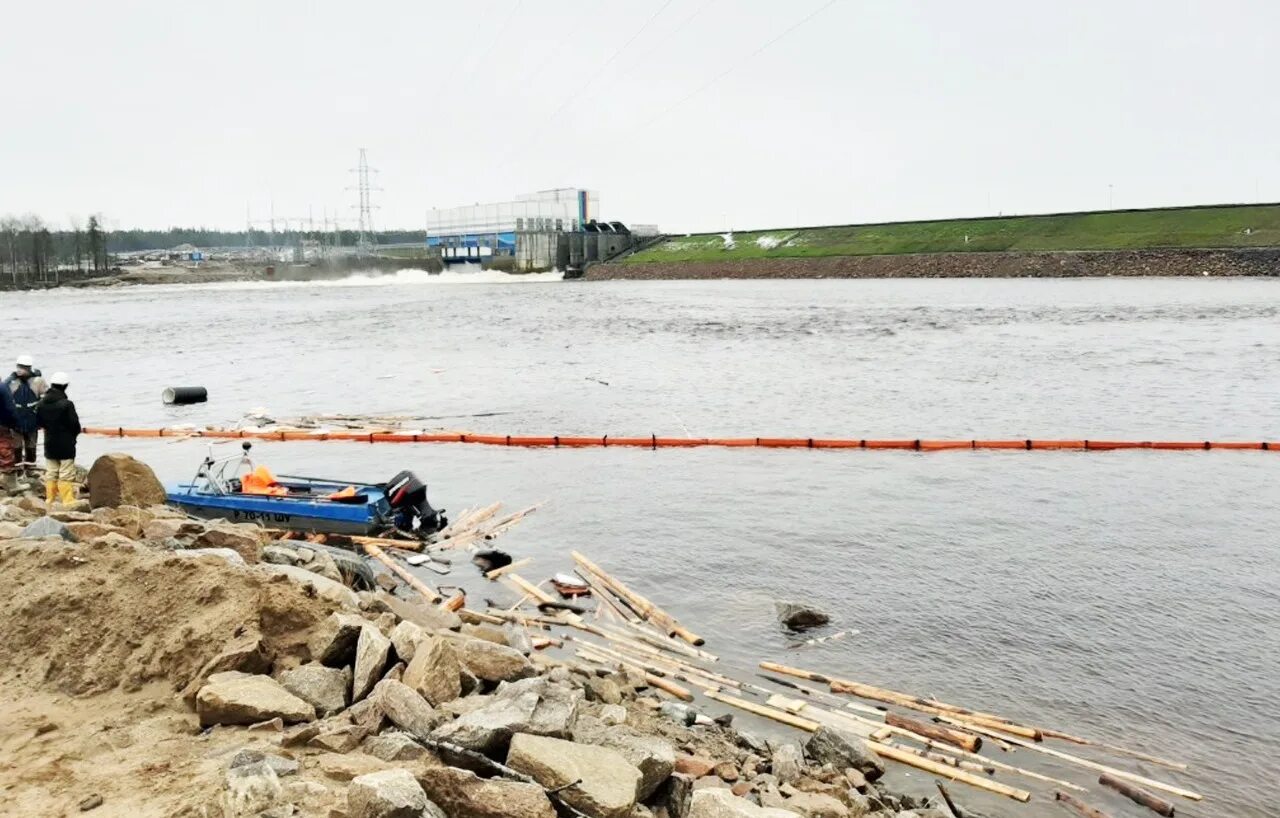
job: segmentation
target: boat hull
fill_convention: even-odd
[[[239,523],[259,523],[267,527],[309,532],[372,535],[385,530],[391,521],[385,498],[380,493],[370,496],[365,503],[344,503],[263,495],[231,495],[203,494],[186,485],[167,492],[168,501],[194,516],[206,519],[223,519]]]

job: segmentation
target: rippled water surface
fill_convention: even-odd
[[[1200,789],[1210,799],[1180,815],[1274,816],[1272,786],[1280,777],[1280,555],[1280,454],[1269,452],[1102,453],[698,450],[511,450],[487,447],[261,443],[256,452],[278,469],[377,480],[407,466],[428,477],[437,506],[549,503],[504,539],[504,548],[536,557],[531,579],[569,568],[568,549],[584,550],[677,614],[743,675],[766,658],[948,700],[1189,761],[1189,776],[1097,755],[1098,760]],[[970,280],[522,283],[451,283],[406,276],[328,284],[160,287],[0,296],[9,347],[73,375],[73,395],[87,424],[144,425],[233,421],[258,406],[278,415],[339,411],[438,416],[430,425],[476,432],[693,436],[1011,437],[1280,440],[1280,280]],[[858,636],[794,650],[772,619],[777,598],[810,599]],[[84,440],[82,459],[120,447],[146,458],[169,480],[187,476],[204,451],[198,442]],[[1004,759],[1090,785],[1090,800],[1115,815],[1138,815],[1139,808],[1097,790],[1093,776],[1018,752]],[[213,397],[205,406],[172,410],[159,404],[163,386],[205,384]],[[964,800],[993,814],[1051,814],[1056,806],[1013,807],[964,791]],[[927,788],[929,778],[895,773],[902,786]]]

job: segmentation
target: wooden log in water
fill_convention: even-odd
[[[907,729],[889,726],[878,720],[840,711],[831,715],[854,721],[859,725],[849,731],[860,736],[876,737],[877,730],[888,730],[891,734],[916,742],[929,749],[960,756],[978,763],[1039,781],[1082,792],[1087,791],[1076,784],[1012,765],[948,744],[919,735]],[[768,705],[812,719],[827,722],[822,714],[827,712],[801,701],[778,696],[771,696]],[[804,688],[797,688],[803,691],[813,693]],[[884,713],[877,713],[882,718]]]
[[[891,746],[901,749],[921,757],[952,767],[990,776],[995,774],[995,767],[937,752],[909,747],[892,742],[887,742]]]
[[[1188,767],[1187,763],[1176,762],[1142,752],[1129,749],[1106,743],[1083,738],[1059,731],[1046,729],[1041,731],[1045,738],[1056,738],[1084,746],[1096,747],[1112,753],[1130,757],[1180,771],[1186,771]]]
[[[863,738],[872,738],[883,739],[893,734],[882,726],[866,722],[850,714],[824,710],[802,700],[785,697],[779,694],[772,694],[766,701],[767,706],[775,708]]]
[[[662,673],[656,673],[639,663],[613,658],[592,646],[583,648],[576,652],[580,657],[606,665],[613,663],[636,671],[642,674],[649,685],[665,692],[683,701],[692,701],[695,696],[687,689],[666,678]]]
[[[466,600],[465,593],[460,592],[443,601],[439,607],[450,612],[455,612],[459,611],[465,606]]]
[[[1110,788],[1139,804],[1166,818],[1172,818],[1175,813],[1174,805],[1138,787],[1104,773],[1098,779],[1100,784]]]
[[[981,738],[973,734],[960,730],[941,727],[911,719],[889,711],[885,716],[885,722],[889,725],[909,730],[923,736],[959,747],[969,752],[977,752],[982,746]]]
[[[1059,751],[1015,736],[995,734],[994,738],[1000,738],[1012,744],[1071,763],[1127,780],[1140,785],[1170,793],[1190,800],[1201,801],[1204,797],[1197,792],[1121,770]],[[988,728],[959,722],[960,726],[986,736],[995,732]],[[955,723],[947,717],[938,717],[946,723]]]
[[[421,551],[425,544],[420,541],[404,539],[382,538],[358,536],[353,535],[349,537],[351,542],[361,545],[370,544],[383,547],[390,547],[408,551]]]
[[[493,569],[485,574],[485,577],[490,580],[495,580],[506,574],[533,563],[533,558],[529,557],[508,564],[508,565]]]
[[[581,639],[566,637],[594,653],[606,657],[642,672],[661,677],[669,676],[705,689],[718,688],[722,686],[719,681],[691,670],[687,671],[667,664],[628,655]]]
[[[725,694],[710,690],[704,691],[704,695],[711,699],[766,718],[812,733],[817,731],[823,726],[819,722],[789,713],[779,709],[762,705]]]
[[[1080,801],[1074,797],[1060,791],[1055,791],[1055,800],[1059,801],[1067,806],[1083,818],[1111,818],[1106,814]]]
[[[681,625],[676,619],[644,597],[630,589],[579,552],[573,551],[572,556],[580,565],[598,577],[603,584],[619,596],[625,598],[642,617],[657,624],[669,635],[678,636],[693,645],[701,645],[705,643],[704,639]]]
[[[360,545],[367,554],[380,562],[426,599],[433,604],[437,604],[443,599],[442,595],[385,554],[379,546],[373,543],[364,543]]]
[[[939,775],[946,778],[963,783],[1025,803],[1030,800],[1031,795],[1028,791],[1019,789],[981,777],[973,773],[951,767],[916,755],[912,752],[871,740],[866,744],[880,756]]]
[[[912,695],[860,683],[770,662],[762,662],[759,667],[770,671],[827,684],[833,692],[851,694],[863,698],[897,705],[933,715],[944,714],[990,726],[1038,741],[1042,735],[1038,729],[1020,725],[998,716],[936,701],[928,701]]]

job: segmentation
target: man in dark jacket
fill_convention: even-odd
[[[38,426],[45,430],[46,482],[46,498],[50,505],[59,497],[64,507],[69,506],[75,501],[75,471],[76,443],[81,427],[74,403],[69,400],[66,393],[69,379],[65,373],[57,372],[50,379],[50,385],[37,407]]]
[[[21,464],[35,464],[37,457],[37,446],[38,428],[36,414],[36,406],[48,387],[39,370],[35,368],[33,358],[28,355],[19,355],[17,359],[14,371],[5,379],[4,384],[12,394],[16,409],[17,423],[14,435],[15,452]]]
[[[19,423],[13,396],[8,388],[0,388],[0,486],[11,492],[15,491],[17,485],[15,471],[17,460],[15,449],[15,437]]]

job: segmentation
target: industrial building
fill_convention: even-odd
[[[633,242],[632,233],[621,222],[601,222],[598,217],[598,193],[578,188],[560,188],[521,196],[512,201],[432,210],[427,215],[427,246],[438,252],[444,263],[477,262],[496,265],[501,257],[511,258],[507,263],[512,269],[523,272],[558,269],[570,272],[581,270],[588,263],[605,260],[631,248]]]

